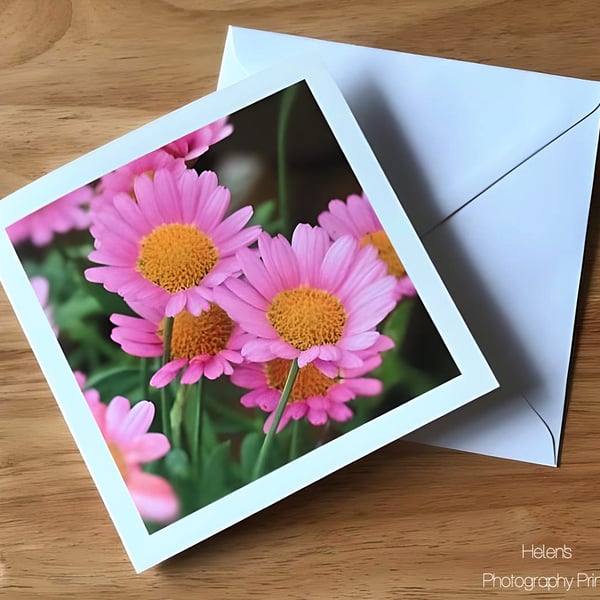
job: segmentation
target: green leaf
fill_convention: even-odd
[[[165,458],[165,466],[169,476],[178,479],[188,479],[190,472],[190,462],[187,454],[182,448],[175,448],[170,451]]]
[[[211,413],[214,413],[216,417],[214,427],[216,433],[228,435],[236,433],[249,433],[262,429],[262,421],[254,416],[252,411],[246,408],[242,411],[235,408],[230,408],[225,401],[212,403],[210,407]]]
[[[176,447],[180,447],[182,444],[182,425],[184,418],[184,412],[192,390],[191,386],[180,384],[170,411],[170,422],[173,442]]]
[[[201,435],[201,445],[205,454],[210,454],[218,444],[218,440],[213,421],[210,415],[205,411],[203,415]]]
[[[256,206],[254,210],[253,215],[248,225],[259,225],[263,226],[270,223],[276,211],[276,203],[274,199],[270,199],[263,202]]]
[[[391,314],[389,315],[384,324],[383,331],[384,334],[392,338],[398,348],[400,348],[404,340],[412,312],[414,304],[411,300],[405,300],[400,302]]]
[[[118,395],[127,397],[133,404],[138,401],[146,398],[139,397],[140,383],[139,374],[139,370],[135,367],[120,365],[101,368],[91,373],[88,378],[86,384],[86,388],[94,388],[98,390],[103,401],[107,403],[113,398]]]
[[[214,447],[208,456],[203,467],[200,488],[201,505],[206,505],[226,495],[232,491],[237,487],[230,476],[232,462],[231,459],[231,441],[227,440]]]
[[[254,470],[259,453],[265,437],[263,433],[254,432],[245,436],[242,442],[240,452],[241,474],[244,481],[248,482],[252,481]]]
[[[71,246],[65,247],[64,252],[65,256],[70,259],[78,261],[84,260],[87,261],[89,254],[94,250],[93,243],[85,243],[80,245],[75,246]]]
[[[82,276],[78,279],[78,284],[81,290],[87,295],[95,299],[102,308],[102,313],[107,316],[115,313],[129,315],[134,314],[121,297],[117,294],[109,292],[101,285],[96,283],[89,282]]]
[[[102,385],[107,379],[120,378],[126,376],[138,375],[138,369],[131,366],[118,365],[105,368],[97,371],[89,376],[87,380],[87,387],[97,387]]]

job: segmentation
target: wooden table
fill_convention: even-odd
[[[587,250],[561,468],[557,470],[397,442],[154,569],[136,577],[4,294],[0,299],[0,422],[2,491],[0,501],[0,590],[3,598],[243,598],[247,597],[300,598],[447,598],[514,597],[524,592],[482,590],[482,573],[533,575],[600,571],[600,403],[600,263],[598,190]],[[204,0],[0,0],[0,195],[4,195],[85,152],[214,89],[228,23],[414,52],[600,80],[600,2],[593,0],[441,0],[302,2],[287,0]],[[522,545],[570,546],[571,560],[522,559]],[[571,591],[567,597],[595,597],[600,592],[600,587]],[[534,591],[528,597],[547,597]]]

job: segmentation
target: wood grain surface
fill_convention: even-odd
[[[4,598],[435,598],[518,597],[525,592],[482,590],[482,573],[540,575],[600,572],[600,360],[599,188],[597,184],[584,271],[561,468],[552,469],[397,442],[151,570],[136,577],[3,292],[0,297],[0,595]],[[425,0],[386,1],[338,0],[334,2],[286,0],[0,0],[0,197],[85,152],[215,89],[227,24],[232,24],[600,80],[600,2],[596,0]],[[523,560],[520,545],[570,546],[571,560]],[[564,597],[597,597],[600,593],[599,587],[572,591]],[[527,597],[562,597],[537,591]]]

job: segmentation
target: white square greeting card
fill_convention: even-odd
[[[5,289],[137,571],[143,570],[269,505],[341,467],[490,391],[498,385],[427,255],[335,84],[311,55],[289,61],[175,111],[47,175],[0,202],[0,275]]]

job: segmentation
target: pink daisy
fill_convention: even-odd
[[[74,230],[82,230],[89,226],[90,218],[87,206],[93,195],[93,189],[89,186],[84,186],[58,199],[17,221],[6,229],[8,236],[14,245],[30,239],[35,246],[45,246],[51,242],[56,232],[62,234]]]
[[[58,329],[53,317],[53,308],[49,303],[49,283],[46,278],[39,276],[35,276],[30,279],[30,282],[33,288],[37,298],[42,307],[55,335],[58,335]]]
[[[102,177],[98,187],[99,194],[91,201],[91,218],[92,222],[90,230],[94,236],[98,237],[105,224],[106,219],[102,219],[101,212],[111,205],[115,196],[121,193],[130,195],[132,200],[135,200],[134,189],[134,180],[141,175],[146,175],[152,178],[158,169],[168,169],[179,175],[186,171],[185,162],[181,159],[177,159],[163,150],[158,150],[145,155]]]
[[[96,390],[86,390],[84,395],[96,422],[107,444],[111,454],[143,519],[164,523],[172,522],[179,515],[179,504],[175,493],[168,481],[163,478],[143,471],[141,465],[161,458],[169,452],[171,446],[165,434],[148,432],[154,416],[154,405],[147,401],[138,402],[132,409],[129,400],[121,396],[114,397],[108,406],[102,403]],[[78,371],[75,375],[80,387],[85,386],[85,376]]]
[[[345,202],[337,199],[329,201],[328,210],[321,213],[318,218],[319,223],[335,241],[342,235],[351,235],[360,241],[361,246],[371,244],[377,249],[379,258],[386,263],[389,274],[397,278],[396,295],[398,300],[404,297],[416,295],[416,291],[373,208],[364,194],[360,195],[350,195]]]
[[[346,403],[358,396],[374,396],[382,392],[383,386],[379,379],[360,377],[381,363],[381,356],[377,353],[365,359],[362,367],[351,372],[339,371],[337,377],[330,377],[324,374],[311,363],[299,370],[286,406],[276,432],[281,431],[291,419],[298,420],[306,417],[312,425],[319,426],[326,424],[329,419],[344,423],[354,415]],[[291,366],[291,360],[277,358],[261,364],[255,363],[245,363],[236,369],[231,378],[232,382],[240,387],[252,390],[240,398],[240,402],[247,407],[259,407],[270,414],[266,420],[263,429],[266,434],[271,428],[275,412]],[[387,343],[385,349],[390,347]]]
[[[187,161],[197,158],[208,150],[210,146],[222,140],[233,132],[233,126],[227,122],[227,116],[178,139],[162,148],[177,158],[182,158]]]
[[[206,171],[199,175],[193,170],[186,171],[179,177],[169,170],[159,169],[152,179],[144,174],[134,180],[135,203],[128,194],[117,194],[111,204],[96,217],[101,226],[96,232],[96,250],[90,254],[90,260],[105,265],[87,269],[85,275],[89,281],[102,283],[107,290],[118,293],[128,302],[161,307],[167,316],[174,316],[185,308],[194,315],[208,309],[213,298],[213,289],[229,277],[240,272],[234,253],[255,241],[260,233],[259,226],[245,227],[252,215],[252,207],[246,206],[224,219],[231,197],[227,189],[219,185],[215,173]]]
[[[99,185],[99,190],[102,195],[110,200],[116,194],[121,192],[133,195],[134,182],[137,177],[143,174],[146,174],[152,177],[154,173],[160,169],[168,169],[180,174],[186,170],[184,161],[176,158],[163,150],[156,150],[130,162],[114,171],[103,176]]]
[[[381,334],[374,329],[396,305],[394,295],[395,279],[387,275],[385,264],[378,260],[376,250],[370,246],[362,248],[352,236],[343,236],[333,243],[323,228],[300,224],[295,229],[291,244],[281,235],[274,238],[263,232],[258,239],[258,254],[248,249],[239,250],[237,257],[246,280],[230,279],[215,292],[216,300],[244,330],[257,337],[243,344],[242,355],[252,362],[264,362],[279,358],[291,360],[297,358],[299,367],[312,363],[330,377],[337,376],[338,368],[360,368],[364,362],[360,355],[377,344]]]
[[[170,348],[170,361],[156,372],[149,383],[156,387],[163,387],[175,379],[178,373],[183,371],[181,384],[195,384],[203,375],[212,380],[216,379],[224,374],[229,375],[233,373],[233,364],[239,364],[243,360],[240,351],[241,347],[248,337],[218,305],[211,303],[208,309],[195,317],[185,309],[174,317]],[[111,322],[118,326],[112,330],[111,338],[120,345],[126,353],[141,357],[157,357],[163,355],[163,314],[153,307],[135,307],[145,316],[140,318],[116,314],[111,315]]]

